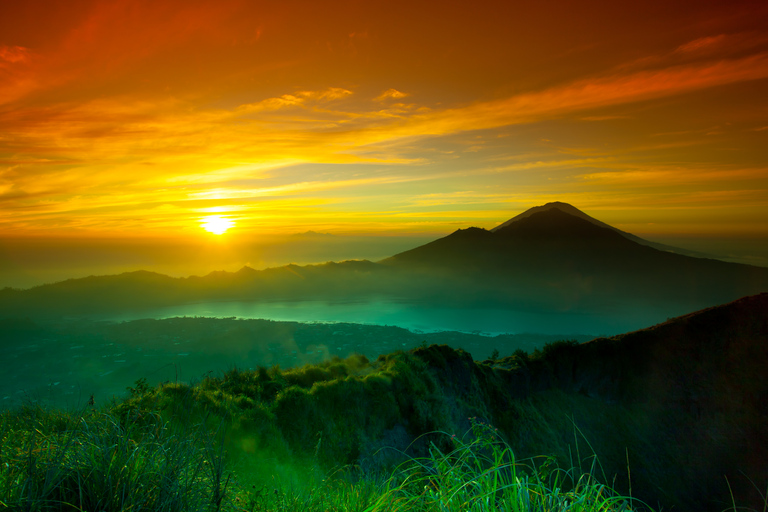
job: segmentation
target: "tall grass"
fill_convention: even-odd
[[[87,410],[78,414],[46,410],[28,406],[14,412],[3,412],[0,421],[0,507],[29,511],[115,511],[138,510],[163,511],[219,511],[225,506],[229,479],[224,470],[224,454],[216,436],[200,426],[171,424],[158,415],[144,411],[123,419],[105,413]]]
[[[137,409],[124,416],[109,414],[110,409],[74,413],[29,406],[0,415],[0,508],[31,511],[215,511],[226,510],[249,511],[366,512],[533,511],[616,512],[634,510],[632,500],[616,494],[593,476],[594,466],[585,471],[575,467],[567,471],[557,468],[552,457],[520,461],[491,426],[472,418],[472,428],[463,436],[432,432],[430,436],[444,435],[450,450],[443,451],[433,442],[428,456],[408,459],[383,477],[362,474],[353,467],[345,467],[301,486],[279,480],[251,482],[244,475],[237,477],[237,465],[225,453],[222,434],[200,423],[166,421],[158,414]]]
[[[498,436],[496,430],[486,423],[472,418],[472,429],[461,438],[451,434],[453,449],[445,453],[433,444],[428,457],[409,460],[400,466],[386,484],[381,495],[365,511],[376,512],[415,511],[420,512],[486,512],[490,511],[517,512],[566,512],[617,512],[635,510],[634,505],[637,501],[617,494],[594,477],[595,463],[586,471],[576,465],[567,471],[557,467],[552,456],[537,459],[517,460],[511,447]]]
[[[428,456],[409,459],[395,468],[388,477],[380,479],[368,477],[355,480],[344,472],[337,478],[328,478],[307,489],[255,487],[235,499],[244,511],[276,511],[301,510],[310,512],[331,511],[369,512],[616,512],[651,509],[638,500],[619,495],[596,478],[597,462],[595,457],[587,470],[576,465],[567,471],[557,467],[553,457],[517,460],[510,446],[503,441],[493,427],[472,417],[472,428],[463,437],[433,431],[429,436],[446,435],[453,448],[445,453],[433,442]]]

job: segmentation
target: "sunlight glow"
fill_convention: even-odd
[[[641,2],[630,3],[633,15],[611,16],[614,1],[596,0],[599,8],[584,10],[579,2],[560,2],[555,18],[544,2],[491,2],[468,19],[462,2],[423,1],[408,11],[408,29],[391,30],[402,22],[398,9],[381,10],[375,2],[355,2],[355,9],[296,9],[291,2],[250,2],[241,0],[140,2],[87,0],[72,8],[30,9],[27,2],[0,2],[0,268],[7,265],[3,243],[16,237],[165,237],[225,239],[237,236],[318,232],[444,236],[461,226],[493,227],[531,206],[562,200],[599,215],[602,222],[644,225],[655,221],[652,233],[738,233],[768,240],[768,94],[768,30],[754,28],[768,13],[768,2],[713,2],[690,23],[691,9],[672,7],[661,18]],[[439,9],[442,23],[434,23],[434,9]],[[686,2],[653,0],[664,6]],[[676,34],[661,41],[655,33]]]
[[[219,235],[223,234],[235,224],[232,220],[218,215],[213,215],[202,218],[201,226],[207,231],[214,234]]]

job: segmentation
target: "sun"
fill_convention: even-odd
[[[214,234],[219,235],[223,234],[235,224],[231,219],[217,215],[213,215],[202,218],[201,226],[207,231]]]

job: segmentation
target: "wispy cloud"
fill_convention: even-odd
[[[632,119],[632,116],[622,115],[598,115],[594,116],[586,116],[581,118],[582,120],[587,121],[597,121],[595,122],[604,121],[623,120]]]
[[[265,99],[256,103],[240,105],[236,110],[237,113],[252,113],[277,110],[288,107],[301,107],[305,106],[310,102],[325,102],[344,98],[353,94],[351,91],[341,88],[332,87],[321,91],[300,91],[293,94],[286,94],[279,97]]]
[[[433,178],[433,176],[384,176],[382,177],[351,179],[347,180],[316,181],[292,183],[284,185],[270,187],[231,189],[218,189],[201,192],[191,193],[190,197],[196,199],[206,199],[210,198],[221,199],[243,199],[269,196],[300,195],[306,193],[333,190],[344,188],[366,187],[386,184],[415,182]]]
[[[390,88],[379,95],[374,100],[380,102],[392,99],[399,100],[408,96],[408,94],[399,91],[393,88]]]
[[[31,49],[20,46],[14,46],[0,45],[0,65],[3,65],[2,62],[13,64],[23,62],[28,62],[30,59]]]
[[[671,55],[680,54],[689,56],[704,57],[710,57],[714,56],[723,57],[732,55],[743,51],[755,49],[768,44],[768,34],[757,32],[742,32],[744,33],[726,34],[721,34],[710,36],[701,37],[683,44],[676,48]]]
[[[621,184],[650,185],[661,188],[680,185],[690,186],[709,183],[721,184],[728,181],[731,185],[737,182],[763,182],[763,187],[768,187],[768,168],[763,167],[755,168],[715,168],[704,166],[641,166],[635,164],[633,168],[616,171],[587,173],[579,176],[580,179],[614,185]]]
[[[694,53],[698,54],[705,53],[709,53],[723,47],[723,46],[729,38],[724,33],[716,36],[710,36],[699,38],[679,46],[674,53],[690,54]]]
[[[768,34],[711,21],[705,29],[688,27],[664,49],[656,39],[638,40],[631,52],[613,51],[614,32],[595,34],[594,43],[546,34],[553,51],[536,56],[515,49],[535,47],[526,31],[494,32],[456,45],[454,29],[427,28],[422,39],[401,43],[375,9],[361,6],[368,16],[320,18],[279,5],[235,0],[204,2],[117,0],[84,6],[66,28],[50,34],[42,30],[1,41],[0,67],[0,224],[19,228],[75,226],[85,229],[168,225],[204,209],[221,208],[245,218],[249,212],[272,218],[280,214],[318,216],[341,223],[356,217],[343,208],[360,207],[359,217],[384,222],[382,215],[398,215],[402,222],[419,209],[430,210],[428,222],[465,216],[485,220],[504,198],[520,206],[568,195],[588,205],[622,204],[621,193],[641,201],[642,192],[655,195],[649,202],[678,198],[686,192],[745,189],[764,190],[766,170],[757,157],[765,122],[760,116],[766,100],[755,95],[753,107],[723,105],[717,121],[669,113],[657,105],[692,109],[677,98],[708,108],[689,93],[712,89],[711,96],[737,83],[741,90],[758,88],[745,82],[768,79]],[[739,161],[724,166],[725,157],[705,168],[696,163],[727,149]],[[486,51],[497,42],[510,62],[501,63]],[[429,39],[437,51],[423,52],[415,44]],[[601,53],[605,58],[585,66],[577,61]]]
[[[488,129],[514,124],[535,122],[581,111],[659,98],[732,83],[768,78],[768,52],[742,58],[619,75],[612,75],[579,80],[571,83],[536,92],[524,93],[500,100],[478,103],[464,107],[449,109],[414,118],[411,124],[394,130],[404,135],[453,133],[459,131]]]
[[[486,209],[493,203],[504,203],[509,201],[509,194],[503,193],[491,193],[476,191],[454,191],[456,192],[436,193],[426,194],[414,196],[410,201],[413,206],[420,207],[448,206],[453,207],[457,205],[483,205]]]

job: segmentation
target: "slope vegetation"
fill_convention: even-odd
[[[216,426],[232,461],[241,473],[268,480],[277,471],[275,461],[310,461],[327,471],[350,464],[371,476],[410,457],[449,453],[455,448],[455,437],[471,440],[479,425],[491,425],[520,458],[548,455],[562,467],[590,466],[598,455],[604,480],[624,494],[630,494],[656,509],[720,511],[731,506],[731,492],[736,503],[760,510],[764,502],[749,478],[760,488],[768,481],[766,468],[768,380],[763,372],[768,362],[768,293],[687,315],[638,332],[582,343],[559,341],[529,355],[521,351],[501,359],[475,362],[469,353],[442,345],[424,346],[410,351],[392,353],[371,361],[360,355],[286,370],[275,367],[246,371],[233,369],[219,377],[208,376],[196,384],[169,383],[150,389],[144,381],[131,388],[131,397],[111,407],[111,413],[124,423],[157,417]]]

